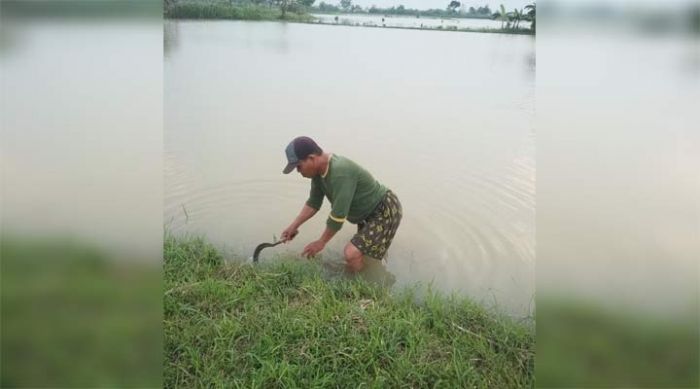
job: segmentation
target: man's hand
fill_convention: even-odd
[[[285,243],[292,240],[297,235],[299,231],[297,229],[292,226],[285,228],[285,230],[281,233],[281,241],[285,242]]]
[[[314,256],[320,252],[325,248],[325,244],[322,240],[318,240],[308,244],[304,249],[302,253],[302,256],[307,256],[305,257],[310,258]]]

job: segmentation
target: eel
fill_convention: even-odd
[[[284,242],[280,240],[274,243],[263,243],[257,246],[254,251],[253,258],[253,262],[257,264],[259,257],[260,253],[263,249],[271,247],[274,247]]]

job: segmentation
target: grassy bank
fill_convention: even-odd
[[[135,258],[113,257],[86,242],[55,238],[49,239],[8,237],[5,233],[0,241],[1,309],[0,388],[35,387],[161,387],[162,381],[159,368],[162,361],[162,305],[161,301],[162,279],[158,264],[145,264]]]
[[[418,300],[410,291],[394,293],[360,279],[327,278],[316,263],[290,261],[258,265],[226,264],[218,251],[201,239],[169,237],[164,246],[165,268],[164,321],[165,343],[164,384],[168,387],[231,387],[310,386],[355,387],[363,383],[378,387],[421,387],[441,384],[446,387],[533,387],[534,335],[530,328],[490,314],[468,301],[429,293]]]
[[[234,5],[227,3],[204,3],[182,2],[171,5],[165,8],[164,15],[166,18],[179,19],[220,19],[243,20],[278,20],[282,19],[290,21],[310,21],[314,18],[307,13],[301,12],[287,11],[283,18],[281,10],[277,7],[272,7],[250,4]]]
[[[649,316],[621,308],[613,309],[583,300],[551,298],[538,298],[537,355],[537,384],[542,387],[594,387],[698,388],[700,383],[700,352],[698,348],[700,334],[697,311],[685,317]]]

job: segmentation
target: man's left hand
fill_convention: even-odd
[[[322,240],[318,240],[308,244],[304,249],[302,253],[302,256],[307,256],[305,257],[310,258],[314,256],[320,252],[325,248],[325,244]]]

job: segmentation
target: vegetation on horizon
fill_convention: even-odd
[[[308,13],[308,7],[303,4],[310,0],[181,0],[165,0],[164,7],[164,16],[168,18],[183,19],[221,19],[244,20],[283,20],[301,22],[312,21],[313,17]]]
[[[253,387],[288,386],[294,387],[399,386],[423,387],[441,384],[450,387],[534,387],[534,331],[530,326],[491,314],[465,299],[429,293],[419,298],[414,292],[392,293],[387,289],[359,278],[351,279],[324,273],[317,263],[288,260],[254,266],[240,262],[226,263],[220,252],[202,239],[167,236],[164,243],[165,305],[164,326],[165,340],[164,387]]]
[[[536,3],[529,4],[522,9],[515,9],[511,12],[507,12],[501,3],[499,11],[492,12],[488,5],[476,8],[472,6],[467,9],[460,1],[453,0],[448,3],[445,9],[433,9],[423,10],[407,8],[402,5],[386,8],[380,8],[373,5],[365,9],[360,6],[352,4],[352,0],[340,0],[339,5],[333,5],[321,1],[318,6],[312,8],[314,12],[329,13],[342,13],[374,14],[424,17],[447,18],[466,18],[489,19],[498,19],[503,21],[501,29],[515,30],[519,30],[519,24],[523,21],[532,21],[531,30],[535,32],[536,7]],[[313,0],[309,0],[313,4]]]
[[[165,16],[171,18],[261,20],[275,20],[280,19],[292,21],[309,22],[314,19],[310,12],[332,14],[348,13],[374,15],[387,15],[444,18],[461,18],[498,19],[502,21],[500,31],[494,30],[467,28],[463,29],[447,28],[462,31],[521,33],[535,33],[535,3],[530,4],[523,9],[506,12],[504,6],[500,5],[500,10],[494,13],[487,5],[476,8],[470,6],[468,10],[458,1],[453,0],[448,3],[445,9],[431,9],[425,10],[411,9],[401,5],[388,8],[381,8],[373,6],[366,8],[353,4],[351,0],[339,0],[337,5],[330,4],[323,1],[314,6],[315,0],[165,0],[164,7]],[[530,29],[523,29],[518,26],[523,20],[532,22]],[[444,29],[440,26],[432,29]]]
[[[493,14],[492,18],[495,20],[501,20],[501,29],[510,30],[519,30],[519,24],[523,21],[531,21],[530,31],[536,32],[536,3],[531,3],[523,8],[528,11],[526,12],[521,8],[519,11],[516,7],[512,12],[507,12],[503,4],[500,5],[499,10]]]
[[[370,14],[426,17],[445,18],[467,18],[490,19],[493,14],[488,5],[476,8],[470,6],[468,10],[462,8],[460,2],[456,1],[451,1],[445,9],[431,9],[423,10],[408,8],[402,5],[394,6],[387,8],[381,8],[374,5],[364,8],[358,5],[353,5],[351,0],[340,0],[338,6],[321,1],[317,6],[312,8],[313,12],[328,13],[347,13]]]

